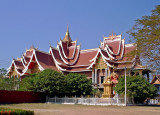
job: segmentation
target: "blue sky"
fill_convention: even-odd
[[[103,41],[103,36],[109,36],[113,32],[117,34],[123,33],[123,37],[126,37],[126,44],[128,41],[128,36],[126,33],[134,24],[136,19],[140,18],[145,15],[151,15],[151,10],[155,8],[155,6],[159,4],[160,0],[1,0],[0,3],[0,68],[8,68],[12,60],[12,56],[15,58],[20,57],[25,52],[26,48],[30,49],[29,48],[32,44],[40,49],[40,50],[48,52],[50,42],[55,48],[58,41],[65,36],[67,24],[69,25],[69,29],[72,40],[78,40],[78,43],[82,45],[82,49],[87,49],[99,47],[100,41]]]

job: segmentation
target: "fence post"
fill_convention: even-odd
[[[49,99],[47,95],[46,97],[46,101],[48,104]]]
[[[76,103],[76,94],[75,96],[75,105]]]
[[[117,96],[117,105],[119,102],[119,98]]]
[[[55,97],[55,105],[56,103],[56,95]]]
[[[66,103],[66,94],[64,98],[64,103]]]

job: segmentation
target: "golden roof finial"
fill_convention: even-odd
[[[112,30],[112,35],[108,36],[111,38],[112,41],[116,36],[116,34],[114,35]]]
[[[68,24],[67,25],[67,30],[66,35],[69,35],[69,31]]]
[[[72,42],[71,38],[70,37],[68,25],[67,23],[67,31],[65,36],[63,40],[65,42]]]
[[[67,23],[67,32],[69,32],[68,25]]]
[[[33,44],[31,45],[29,50],[33,50],[35,48]]]

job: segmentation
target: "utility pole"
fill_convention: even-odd
[[[126,66],[125,68],[125,106],[127,106],[127,96],[126,92],[127,92],[126,79]]]

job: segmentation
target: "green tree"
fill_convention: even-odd
[[[90,95],[92,91],[92,87],[91,80],[86,78],[88,77],[87,76],[82,74],[70,73],[66,75],[67,86],[67,90],[68,96],[77,96],[86,95]]]
[[[1,68],[0,71],[0,77],[3,77],[7,72],[8,71],[4,68]]]
[[[66,83],[64,75],[62,73],[49,69],[47,69],[37,74],[37,78],[38,78],[35,82],[35,84],[37,88],[37,89],[41,90],[45,92],[50,96],[63,96],[65,95]]]
[[[136,55],[135,54],[140,56],[142,57],[144,61],[142,62],[147,62],[147,65],[149,65],[155,69],[155,66],[158,69],[160,69],[159,66],[160,68],[160,5],[158,5],[153,11],[152,9],[152,14],[149,16],[142,16],[142,18],[136,20],[136,23],[130,31],[128,32],[131,38],[133,38],[134,41],[137,45],[137,50],[132,54]]]
[[[18,90],[27,91],[41,91],[46,92],[48,96],[61,96],[61,97],[66,95],[67,96],[75,96],[88,95],[91,93],[92,89],[91,80],[87,79],[86,75],[71,73],[66,75],[66,76],[61,73],[50,69],[47,69],[41,72],[36,74],[32,74],[26,77],[22,80],[20,84],[20,89]]]
[[[64,75],[62,73],[49,69],[47,69],[41,72],[36,74],[32,74],[23,79],[20,84],[20,89],[18,90],[29,91],[40,91],[47,92],[45,93],[49,96],[64,96],[65,94],[66,83]]]
[[[37,74],[33,73],[35,74],[31,74],[23,79],[22,80],[20,83],[20,85],[19,90],[22,91],[38,91],[38,86],[37,88],[35,83],[38,78],[37,79]]]
[[[127,76],[127,96],[132,98],[133,99],[135,103],[143,103],[145,99],[149,98],[153,98],[157,96],[157,90],[155,86],[150,84],[151,83],[147,82],[148,81],[140,76]],[[121,77],[120,76],[119,81],[115,88],[115,91],[119,94],[123,96],[124,96],[125,92],[125,77]]]
[[[11,77],[13,78],[8,78],[0,77],[0,90],[16,90],[18,85],[19,85],[19,80],[20,79],[16,78]]]

